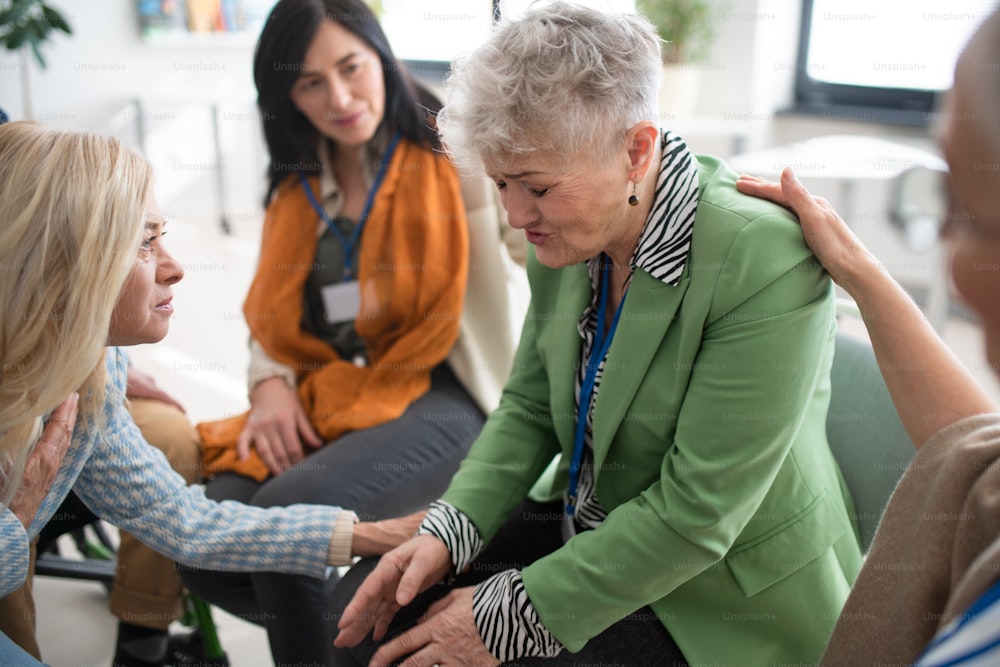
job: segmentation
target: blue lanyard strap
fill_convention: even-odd
[[[611,345],[621,313],[624,302],[624,295],[619,303],[614,314],[610,328],[605,336],[605,323],[608,288],[608,266],[610,262],[603,254],[599,260],[603,263],[601,277],[596,332],[587,364],[585,376],[580,390],[577,420],[575,432],[573,455],[570,466],[570,479],[566,512],[569,517],[573,515],[577,500],[576,495],[585,442],[585,437],[587,418],[593,398],[597,372]]]
[[[300,183],[312,207],[340,242],[345,254],[344,281],[351,280],[354,276],[353,270],[354,250],[359,240],[379,188],[384,178],[400,137],[398,130],[392,136],[375,175],[374,181],[368,193],[365,204],[357,224],[352,232],[350,239],[345,238],[342,232],[329,216],[316,197],[304,173],[297,172]]]

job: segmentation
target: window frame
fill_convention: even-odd
[[[926,126],[930,124],[942,91],[919,89],[874,87],[824,82],[811,77],[808,70],[808,58],[811,35],[814,0],[802,0],[802,7],[794,86],[794,108],[790,111],[841,120],[860,120],[912,126]]]

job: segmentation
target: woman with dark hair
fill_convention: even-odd
[[[313,40],[325,18],[360,40],[377,55],[384,79],[384,113],[372,118],[381,127],[390,125],[406,139],[435,149],[439,147],[438,135],[427,121],[428,112],[436,113],[441,104],[431,93],[414,82],[401,62],[396,59],[378,21],[361,1],[313,0],[280,3],[274,9],[258,42],[254,64],[254,76],[265,137],[271,157],[269,168],[269,185],[265,207],[282,181],[300,170],[317,177],[320,173],[318,135],[323,131],[293,98],[296,86],[309,87],[307,82],[299,83],[304,73],[302,65]]]
[[[432,115],[440,104],[413,80],[393,54],[375,17],[360,0],[280,0],[268,18],[257,46],[254,69],[265,136],[271,156],[266,216],[257,272],[243,308],[251,334],[250,411],[235,418],[200,424],[210,497],[267,506],[305,502],[352,507],[361,518],[402,516],[422,509],[442,492],[498,399],[512,361],[515,337],[507,283],[513,263],[500,242],[504,232],[523,244],[503,223],[486,179],[463,181],[439,149]],[[267,626],[276,663],[329,664],[335,627],[326,605],[335,574],[324,584],[296,575],[223,575],[194,571],[183,575],[189,587],[215,604]]]

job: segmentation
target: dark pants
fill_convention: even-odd
[[[315,451],[296,467],[261,484],[245,476],[230,473],[219,475],[206,485],[206,496],[218,500],[231,499],[262,507],[307,503],[338,506],[355,511],[361,520],[368,521],[404,516],[422,509],[441,495],[483,425],[484,416],[445,364],[434,370],[430,392],[413,403],[399,419],[370,429],[350,433]],[[331,665],[336,624],[329,605],[338,578],[335,570],[326,581],[298,575],[267,573],[229,573],[182,569],[182,579],[190,590],[215,605],[266,628],[275,665]]]
[[[431,604],[455,588],[474,585],[504,570],[512,568],[521,569],[562,546],[560,515],[563,509],[561,503],[541,504],[527,501],[514,511],[488,546],[465,574],[460,575],[451,586],[437,585],[422,594],[407,607],[399,611],[389,629],[386,641],[412,627]],[[644,607],[631,614],[590,640],[582,650],[576,653],[563,652],[555,658],[528,658],[505,664],[511,666],[563,667],[604,665],[626,667],[686,667],[685,659],[667,631],[649,607]],[[364,579],[377,563],[376,557],[362,560],[347,573],[334,592],[334,607],[338,618]],[[336,666],[341,667],[366,666],[381,642],[373,643],[369,637],[356,647],[336,650]]]

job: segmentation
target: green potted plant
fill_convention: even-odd
[[[70,26],[62,14],[41,0],[0,0],[0,43],[6,50],[19,53],[20,64],[23,113],[28,119],[33,116],[31,104],[26,51],[29,46],[40,67],[44,69],[46,65],[41,48],[43,43],[49,40],[54,32],[60,31],[66,34],[73,34]]]
[[[366,0],[366,2],[372,11],[375,16],[381,21],[384,15],[383,0]]]
[[[669,117],[677,118],[692,115],[695,107],[703,68],[698,64],[707,54],[714,35],[714,23],[718,10],[713,0],[636,0],[637,11],[646,16],[656,28],[660,37],[664,40],[663,49],[664,79],[661,86],[660,101],[661,111]]]

